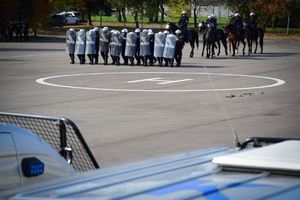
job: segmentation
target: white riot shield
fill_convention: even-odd
[[[123,40],[122,36],[119,31],[115,31],[115,33],[114,31],[112,35],[111,46],[111,55],[114,56],[120,56],[122,49],[122,38]]]
[[[127,34],[126,41],[125,56],[132,57],[136,56],[135,55],[136,44],[137,36],[134,32],[131,32]]]
[[[100,52],[109,52],[109,42],[110,42],[109,38],[110,34],[109,36],[109,32],[108,30],[104,31],[103,30],[102,28],[100,31],[100,40],[99,44],[100,48]]]
[[[163,57],[164,49],[165,44],[166,36],[164,33],[160,32],[155,34],[154,50],[154,57]]]
[[[150,48],[150,36],[149,36],[147,31],[144,31],[140,33],[140,56],[147,56],[151,55]]]
[[[96,35],[95,31],[90,31],[86,32],[86,54],[94,54],[96,53],[95,50]]]
[[[84,31],[78,31],[76,34],[76,41],[75,50],[75,54],[85,54],[85,42],[86,36]]]
[[[174,58],[176,43],[176,36],[173,34],[168,34],[166,38],[166,40],[165,44],[163,57],[166,58],[172,59]]]
[[[66,34],[66,52],[69,53],[73,54],[75,51],[76,36],[76,32],[73,30],[68,30]]]

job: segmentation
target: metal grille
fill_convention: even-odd
[[[94,169],[99,168],[99,166],[82,136],[79,130],[75,124],[70,120],[66,118],[52,117],[32,115],[9,113],[0,112],[0,122],[5,123],[12,124],[26,129],[34,133],[45,140],[48,143],[58,152],[59,152],[61,156],[65,158],[68,162],[77,172],[81,172]]]

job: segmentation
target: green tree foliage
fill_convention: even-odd
[[[180,18],[181,14],[183,10],[186,11],[189,16],[190,16],[190,5],[184,0],[169,0],[167,4],[169,7],[169,9],[168,14],[173,18]]]

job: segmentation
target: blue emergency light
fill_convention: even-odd
[[[25,176],[28,177],[38,176],[42,174],[43,174],[44,170],[44,163],[41,162],[41,161],[34,157],[29,157],[31,158],[24,158],[22,161],[22,169]]]

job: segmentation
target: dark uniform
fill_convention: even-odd
[[[24,39],[25,41],[29,41],[29,34],[28,36],[29,32],[29,24],[27,20],[25,20],[23,26],[23,31]]]
[[[135,58],[137,61],[137,65],[140,65],[141,60],[140,55],[140,34],[138,31],[137,35],[136,44],[135,54]]]
[[[182,14],[178,22],[178,26],[182,32],[184,37],[185,37],[187,43],[188,39],[190,39],[191,38],[190,33],[188,30],[188,26],[189,20],[188,15],[187,17],[186,13],[184,17],[183,14]]]
[[[256,16],[254,15],[252,15],[249,20],[248,23],[249,26],[256,36],[257,32],[257,28],[258,20]]]
[[[244,37],[243,30],[243,19],[239,16],[237,16],[233,23],[233,25],[237,27],[239,34],[243,37]]]
[[[123,32],[122,33],[122,38],[123,36],[122,41],[122,51],[121,55],[123,59],[124,63],[124,65],[128,65],[128,58],[129,57],[125,56],[126,42],[127,32],[125,31]]]
[[[175,53],[174,57],[175,59],[178,67],[181,66],[182,52],[182,50],[184,46],[184,41],[182,37],[183,36],[177,36],[176,42]]]
[[[155,59],[154,54],[154,43],[155,39],[154,34],[150,34],[150,53],[151,55],[149,57],[150,62],[150,66],[153,66],[154,60]]]
[[[232,14],[230,19],[229,23],[232,23],[233,24],[235,20],[234,14]]]
[[[8,39],[11,43],[13,39],[14,26],[13,22],[10,20],[9,20],[6,26],[6,28]]]
[[[94,29],[95,31],[96,36],[95,45],[95,55],[94,53],[95,64],[98,64],[99,56],[99,29]]]
[[[18,21],[15,26],[16,36],[16,40],[17,42],[20,36],[20,40],[22,43],[22,28],[23,28],[21,23],[22,22]]]

